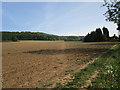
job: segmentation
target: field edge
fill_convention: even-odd
[[[72,81],[67,83],[68,84],[63,85],[59,83],[55,88],[120,88],[120,78],[119,80],[120,73],[120,69],[119,64],[120,66],[120,59],[119,61],[120,55],[119,57],[120,49],[120,45],[117,44],[115,45],[108,51],[102,55],[95,61],[87,67],[84,69],[83,69],[78,73],[74,74],[73,78],[75,78]]]

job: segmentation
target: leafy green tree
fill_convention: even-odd
[[[109,32],[107,28],[103,27],[102,29],[103,31],[103,35],[104,41],[109,41]]]
[[[99,43],[100,40],[101,41],[103,41],[103,37],[102,32],[100,28],[97,28],[96,31],[96,37],[95,37]]]
[[[107,10],[105,14],[104,15],[106,16],[106,20],[109,21],[116,23],[118,27],[117,28],[117,29],[120,33],[120,1],[116,0],[104,0],[105,4],[102,6],[106,6],[107,8]],[[120,34],[119,36],[119,42],[120,40]]]
[[[91,41],[96,42],[97,40],[96,32],[94,31],[92,31],[90,35]]]
[[[18,40],[16,36],[13,36],[12,39],[12,41],[17,42],[15,41],[19,41]]]
[[[89,42],[90,41],[89,38],[90,40],[89,36],[90,34],[89,33],[84,37],[83,41],[85,42]]]
[[[89,35],[89,32],[85,37],[83,41],[86,42],[97,42],[104,41],[102,32],[100,28],[97,28],[96,31],[92,31]]]

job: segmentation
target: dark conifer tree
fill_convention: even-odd
[[[104,27],[102,28],[103,32],[104,41],[108,41],[109,39],[109,32],[107,28]]]
[[[96,38],[98,42],[101,41],[103,41],[103,37],[102,32],[100,28],[97,28],[96,31]]]

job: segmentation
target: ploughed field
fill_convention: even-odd
[[[78,41],[74,42],[54,41],[22,41],[20,42],[6,42],[2,43],[2,67],[3,87],[6,88],[11,88],[9,87],[16,88],[20,88],[25,87],[23,88],[40,87],[54,87],[59,83],[65,83],[69,81],[70,81],[71,77],[72,74],[80,71],[80,69],[86,68],[89,64],[93,62],[96,58],[104,53],[116,43],[83,43]]]

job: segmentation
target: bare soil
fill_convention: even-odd
[[[81,63],[85,60],[89,58],[93,58],[96,56],[98,56],[107,51],[107,49],[114,45],[115,44],[99,44],[90,44],[79,42],[73,42],[55,41],[23,41],[19,42],[6,42],[2,43],[2,70],[3,84],[3,88],[26,88],[45,87],[50,87],[51,84],[52,88],[54,84],[59,82],[65,77],[70,75],[68,74],[74,73],[77,69],[82,68]]]

